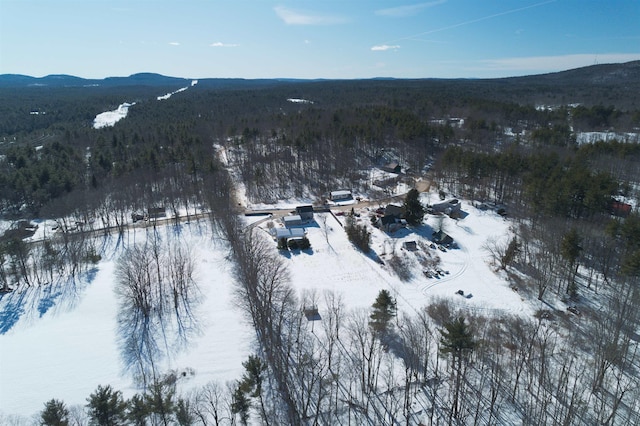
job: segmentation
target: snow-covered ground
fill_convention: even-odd
[[[632,143],[636,143],[640,142],[640,133],[625,132],[627,133],[613,132],[577,132],[576,135],[576,140],[578,144],[592,143],[600,141],[608,141],[617,140],[621,142]]]
[[[114,270],[116,260],[125,247],[146,240],[145,229],[136,229],[121,242],[113,235],[106,243],[113,256],[100,262],[95,270],[83,276],[74,284],[59,284],[16,291],[0,299],[0,317],[4,322],[11,316],[18,316],[17,322],[0,337],[0,413],[28,416],[41,410],[45,402],[52,398],[62,399],[69,405],[85,405],[87,396],[99,386],[110,384],[130,398],[137,390],[131,377],[123,372],[123,361],[118,344],[119,339],[117,322],[118,302],[114,292]],[[250,352],[254,334],[233,301],[233,282],[224,250],[212,243],[210,234],[193,223],[181,226],[180,238],[186,241],[196,262],[196,279],[202,298],[196,313],[197,323],[200,333],[189,341],[189,347],[178,353],[170,354],[162,360],[164,370],[189,371],[182,387],[202,386],[213,379],[222,383],[240,378],[243,368],[241,364]],[[166,239],[176,238],[174,226],[161,229]]]
[[[399,311],[411,314],[427,305],[433,298],[446,297],[472,310],[529,315],[533,313],[533,307],[510,288],[505,278],[495,272],[483,247],[489,238],[499,238],[509,233],[508,222],[493,212],[477,210],[469,203],[463,202],[464,218],[456,221],[446,217],[442,222],[443,229],[454,238],[459,248],[444,252],[427,247],[433,230],[441,225],[438,217],[430,215],[419,229],[400,229],[391,235],[372,228],[372,253],[364,255],[349,242],[341,224],[346,218],[328,213],[315,213],[315,219],[305,226],[312,248],[306,251],[290,251],[282,254],[289,271],[292,285],[301,298],[314,292],[321,317],[323,310],[323,292],[330,291],[341,296],[347,309],[369,308],[381,289],[389,289],[397,299]],[[137,391],[131,378],[123,371],[122,355],[119,351],[117,319],[118,301],[114,293],[114,270],[116,260],[126,246],[145,241],[145,229],[136,229],[122,241],[108,237],[106,255],[95,269],[72,285],[56,285],[21,290],[4,296],[0,301],[0,318],[13,317],[15,324],[0,335],[0,399],[3,413],[28,416],[41,410],[44,402],[52,398],[62,399],[69,405],[85,405],[87,396],[98,386],[110,384],[128,397]],[[234,282],[224,245],[216,246],[204,224],[183,224],[178,231],[171,225],[161,229],[164,239],[179,238],[191,248],[197,263],[196,280],[203,297],[196,314],[200,332],[182,352],[171,354],[162,360],[163,368],[189,372],[181,385],[183,389],[204,384],[212,380],[223,382],[240,378],[243,362],[252,351],[254,334],[233,299]],[[439,267],[448,273],[438,278],[425,277],[420,259],[440,257]],[[409,279],[401,280],[388,264],[394,255],[407,267]],[[281,226],[277,219],[252,218],[256,226],[265,230],[270,226]],[[419,249],[414,252],[403,249],[403,241],[416,241]],[[359,221],[368,222],[370,212],[363,207]],[[425,202],[435,194],[423,194]],[[462,289],[466,297],[454,294]]]
[[[99,114],[95,117],[93,125],[94,129],[99,129],[105,127],[113,126],[117,122],[126,117],[128,113],[129,107],[133,106],[136,103],[126,103],[126,102],[118,106],[117,110],[107,111]]]
[[[309,104],[313,104],[314,102],[309,100],[297,98],[288,98],[287,100],[288,102],[297,103]]]
[[[184,87],[177,90],[173,92],[160,96],[157,97],[157,100],[165,100],[169,99],[172,95],[185,91],[190,87],[191,87],[195,86],[198,82],[198,80],[194,80],[191,82],[191,86]]]
[[[495,273],[489,263],[488,254],[483,247],[490,238],[506,236],[509,232],[508,222],[493,212],[481,211],[466,203],[462,207],[469,215],[457,221],[448,218],[444,219],[444,230],[455,239],[460,248],[443,251],[426,247],[439,220],[435,215],[427,217],[423,226],[414,230],[404,228],[390,235],[372,228],[372,249],[375,254],[365,255],[353,248],[341,226],[336,220],[344,221],[344,217],[317,212],[315,221],[306,228],[312,248],[311,253],[301,252],[287,254],[294,288],[320,294],[327,290],[340,294],[349,308],[370,307],[381,289],[391,289],[398,300],[398,309],[413,312],[422,308],[433,298],[450,297],[472,310],[489,311],[517,314],[533,314],[533,308],[511,289],[505,277]],[[440,268],[449,273],[439,278],[427,278],[418,259],[437,256],[441,259]],[[412,277],[409,281],[401,281],[386,263],[393,256],[400,256]],[[414,241],[427,249],[420,248],[414,253],[403,248],[404,241]],[[370,221],[363,210],[360,221]],[[454,294],[461,289],[468,298]]]

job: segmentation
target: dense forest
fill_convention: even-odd
[[[99,261],[101,252],[83,226],[94,222],[124,233],[133,213],[165,205],[179,221],[179,211],[206,211],[217,236],[228,242],[244,311],[255,328],[260,351],[245,362],[246,374],[229,388],[216,383],[187,395],[176,395],[175,376],[150,377],[140,370],[144,390],[126,402],[118,390],[100,387],[89,397],[85,412],[70,412],[62,401],[51,399],[41,414],[43,424],[124,424],[246,424],[251,409],[263,424],[330,424],[345,418],[360,424],[373,418],[384,424],[411,423],[407,414],[418,391],[433,401],[432,424],[510,424],[509,411],[523,424],[630,424],[637,422],[640,370],[637,353],[640,264],[640,216],[636,208],[640,185],[640,105],[634,95],[640,88],[640,62],[597,66],[548,75],[495,80],[201,81],[163,101],[156,97],[190,85],[187,80],[140,76],[133,83],[83,84],[31,85],[0,79],[0,208],[6,220],[56,219],[67,232],[38,244],[25,243],[17,226],[0,237],[0,284],[4,292],[49,283],[58,275],[74,276]],[[397,314],[390,294],[381,294],[368,313],[348,313],[339,300],[329,300],[323,342],[305,331],[297,314],[305,301],[289,287],[282,262],[251,232],[243,233],[234,185],[241,182],[251,203],[267,203],[286,198],[311,198],[321,204],[331,189],[345,186],[357,193],[382,191],[366,178],[366,171],[385,164],[390,157],[402,164],[406,177],[428,179],[445,193],[505,208],[516,235],[508,244],[488,243],[487,250],[523,293],[534,299],[559,298],[580,309],[582,321],[574,323],[550,309],[529,320],[508,316],[495,320],[462,310],[443,299],[413,317]],[[165,290],[189,302],[189,263],[179,251],[166,281],[181,284]],[[151,319],[160,309],[129,287],[119,290],[131,302],[131,318]],[[402,364],[406,385],[398,394],[376,392],[393,369],[391,358]],[[126,102],[132,104],[126,118],[109,127],[94,129],[93,118]],[[579,143],[580,132],[610,132],[614,138]],[[120,262],[119,273],[125,276],[143,267]],[[596,304],[583,296],[593,290],[601,297]],[[145,268],[162,269],[151,258]],[[544,323],[555,316],[556,328]]]

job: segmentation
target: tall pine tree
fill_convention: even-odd
[[[459,397],[460,393],[466,366],[469,356],[476,346],[472,332],[466,323],[463,316],[444,323],[444,330],[441,330],[440,351],[443,355],[450,355],[454,374],[454,393],[451,414],[453,418],[457,418],[459,411]]]
[[[110,385],[104,387],[99,385],[95,392],[91,394],[87,400],[87,407],[91,425],[112,426],[124,425],[126,422],[126,409],[127,405],[122,396],[121,391],[114,391]]]
[[[419,191],[413,187],[407,194],[404,202],[405,214],[405,218],[408,224],[415,226],[421,224],[423,220],[425,212],[425,209],[419,199]]]
[[[383,289],[379,293],[375,301],[372,306],[372,312],[370,315],[370,320],[369,324],[373,331],[381,336],[387,335],[392,326],[391,321],[396,315],[397,311],[397,307],[395,299],[391,295],[388,290]]]

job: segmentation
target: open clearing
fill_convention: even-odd
[[[341,296],[347,309],[368,309],[381,289],[389,289],[397,299],[399,312],[413,313],[425,306],[435,297],[447,297],[473,310],[531,315],[535,309],[510,288],[505,278],[495,272],[483,247],[488,239],[505,236],[509,233],[508,221],[493,212],[477,210],[469,203],[463,202],[464,219],[445,218],[442,227],[456,242],[459,248],[443,251],[427,247],[432,233],[441,220],[433,215],[425,217],[424,225],[416,229],[401,229],[390,235],[372,228],[372,253],[365,255],[352,246],[342,228],[343,216],[316,212],[315,219],[304,226],[311,244],[311,250],[283,252],[292,284],[301,298],[305,295],[316,302],[322,317],[324,292],[331,291]],[[133,229],[121,239],[114,235],[103,237],[103,259],[94,270],[70,284],[59,283],[43,287],[22,289],[6,295],[0,301],[0,318],[13,324],[0,335],[0,398],[4,414],[29,416],[42,408],[44,402],[52,398],[62,399],[69,405],[84,405],[87,396],[99,385],[110,384],[128,397],[137,391],[131,378],[123,371],[117,324],[118,302],[114,293],[115,263],[125,247],[144,242],[151,229]],[[198,331],[181,350],[169,351],[162,357],[162,367],[186,374],[179,384],[183,390],[215,380],[222,382],[238,379],[242,373],[242,363],[253,350],[254,334],[233,299],[234,280],[224,244],[211,239],[210,228],[202,222],[158,227],[161,237],[169,243],[178,238],[190,247],[197,266],[195,278],[202,295],[196,310]],[[440,257],[439,268],[444,272],[437,278],[427,278],[420,259]],[[401,260],[408,279],[401,280],[387,263],[394,255]],[[418,250],[410,251],[403,248],[404,241],[417,241]],[[362,209],[360,221],[369,221],[367,209]],[[268,220],[257,226],[267,232]],[[454,294],[462,289],[466,297]],[[275,218],[271,225],[280,226]]]

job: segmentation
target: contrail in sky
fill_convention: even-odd
[[[556,2],[558,0],[551,0],[547,1],[502,12],[483,17],[468,21],[440,28],[427,31],[410,36],[401,38],[386,42],[387,43],[392,43],[404,40],[409,40],[417,37],[431,34],[455,28],[475,23],[510,14]]]

